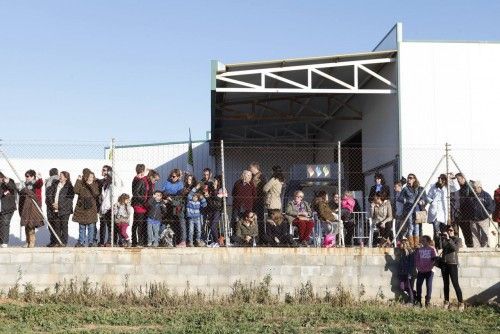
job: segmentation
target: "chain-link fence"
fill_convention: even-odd
[[[498,153],[494,150],[453,148],[449,150],[423,147],[404,148],[401,152],[393,147],[368,147],[357,143],[303,144],[258,144],[200,141],[144,145],[130,145],[110,140],[98,142],[3,142],[0,169],[2,173],[1,244],[20,245],[33,241],[38,246],[50,245],[87,246],[221,246],[225,245],[314,246],[395,246],[403,236],[416,245],[423,234],[433,236],[438,247],[448,225],[463,239],[467,247],[495,247],[498,243],[497,223],[493,221],[500,197],[500,192],[493,194],[498,185],[495,164],[490,161]],[[35,193],[34,202],[38,201],[46,224],[38,229],[21,227],[26,221],[17,193],[8,187],[10,179],[18,189],[29,188]],[[26,178],[28,169],[38,172],[33,181]],[[18,211],[12,215],[12,198]],[[89,180],[90,171],[94,173],[96,181]],[[60,174],[64,171],[69,173],[69,180]],[[438,179],[442,173],[451,177]]]

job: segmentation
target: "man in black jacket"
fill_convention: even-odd
[[[0,171],[0,247],[5,248],[8,244],[10,232],[10,223],[13,215],[16,210],[16,198],[18,190],[13,180],[8,178]]]

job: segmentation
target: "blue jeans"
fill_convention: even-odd
[[[196,227],[196,240],[201,240],[201,232],[202,218],[201,216],[197,218],[188,218],[189,234],[189,243],[193,244],[193,239],[195,231],[194,230]]]
[[[162,224],[156,223],[152,223],[148,221],[147,225],[148,235],[148,246],[153,246],[157,247],[159,244],[159,235],[160,225]]]
[[[416,219],[416,216],[415,209],[409,217],[408,216],[407,224],[408,228],[407,229],[407,235],[410,236],[421,236],[420,225],[420,224],[415,223]],[[405,218],[408,213],[409,212],[405,212],[404,216]]]
[[[94,222],[93,224],[89,224],[87,225],[83,224],[79,224],[79,237],[78,242],[82,245],[90,246],[93,245],[94,241],[95,231],[96,224]]]

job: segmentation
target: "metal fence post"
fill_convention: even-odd
[[[342,197],[341,192],[341,180],[342,176],[341,171],[341,143],[339,140],[337,144],[338,161],[337,165],[338,169],[338,185],[339,207],[338,215],[339,221],[339,246],[345,246],[344,233],[344,225],[341,217],[341,213],[340,202]]]
[[[111,143],[110,152],[111,156],[111,160],[112,174],[111,173],[112,181],[110,187],[110,191],[111,213],[111,226],[110,233],[111,247],[114,247],[114,241],[115,243],[114,236],[115,219],[114,204],[114,196],[116,180],[115,159],[115,154],[114,150],[115,146],[115,138],[112,138]]]
[[[224,195],[223,198],[223,212],[224,230],[225,246],[228,247],[229,243],[228,236],[229,236],[228,232],[229,226],[227,212],[227,198],[226,193],[225,174],[225,170],[224,149],[224,142],[222,139],[220,143],[221,165],[222,187]]]
[[[450,181],[449,172],[450,174],[449,167],[449,158],[450,144],[446,143],[445,146],[445,151],[446,159],[445,163],[446,167],[447,187],[447,199],[446,197],[447,203],[446,201],[447,209],[447,218],[446,216],[447,221],[446,224],[451,224],[451,202],[450,185]]]

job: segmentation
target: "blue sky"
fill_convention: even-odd
[[[1,138],[8,141],[41,139],[63,141],[108,141],[112,136],[122,143],[142,143],[186,140],[191,126],[194,139],[203,139],[210,128],[210,59],[218,59],[225,63],[323,55],[371,50],[375,45],[397,21],[403,22],[404,38],[412,40],[467,40],[500,41],[500,1],[237,1],[154,1],[150,0],[14,1],[0,0],[0,114],[2,118]]]

